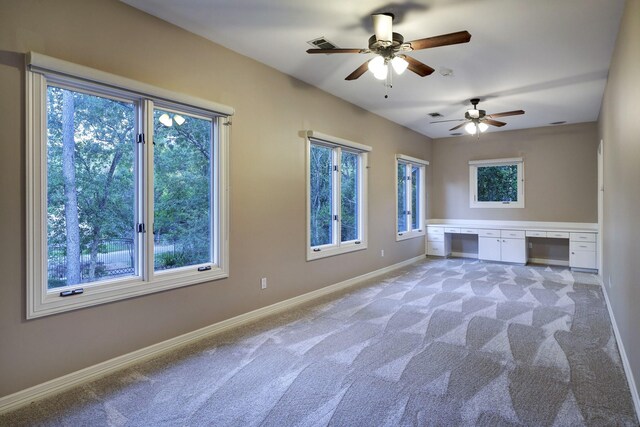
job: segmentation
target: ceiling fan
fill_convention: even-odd
[[[364,49],[352,48],[308,49],[306,53],[313,54],[356,53],[367,54],[372,53],[377,56],[363,64],[347,76],[345,80],[355,80],[365,73],[369,69],[377,79],[382,80],[389,79],[391,75],[389,64],[397,74],[402,74],[407,68],[422,77],[429,75],[434,72],[433,68],[415,59],[403,54],[404,52],[470,42],[471,33],[463,31],[405,42],[402,35],[392,31],[392,22],[395,16],[390,13],[381,13],[372,15],[375,34],[369,38],[368,48]]]
[[[495,118],[525,114],[524,110],[517,110],[491,114],[487,115],[485,110],[481,110],[477,108],[477,104],[481,101],[478,98],[470,99],[473,108],[466,111],[464,119],[445,120],[430,122],[433,123],[438,123],[458,121],[462,121],[464,122],[450,129],[451,132],[464,126],[467,133],[479,135],[481,132],[485,132],[488,128],[488,125],[499,127],[506,125],[506,123],[501,121],[495,120]]]

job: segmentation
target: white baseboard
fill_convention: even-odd
[[[478,254],[476,253],[471,253],[455,252],[451,252],[451,257],[466,258],[478,259]]]
[[[637,417],[640,421],[640,397],[635,380],[623,342],[621,338],[614,314],[612,310],[606,286],[603,281],[601,285],[605,298],[608,311],[611,321],[614,333],[621,357],[624,370],[631,393]]]
[[[13,410],[37,400],[56,394],[76,386],[96,379],[180,347],[244,324],[284,311],[326,295],[345,289],[367,280],[411,264],[426,258],[425,254],[341,282],[246,313],[164,341],[100,363],[0,398],[0,414]]]
[[[531,263],[548,265],[561,266],[569,266],[569,261],[567,260],[556,260],[552,259],[534,258],[529,258],[527,262]]]

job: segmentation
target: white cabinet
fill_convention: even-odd
[[[427,230],[426,251],[427,255],[434,256],[448,256],[450,253],[450,238],[447,238],[445,234],[445,229],[442,227],[427,226]]]
[[[592,270],[597,270],[596,233],[570,233],[570,251],[569,264],[571,268],[587,269]]]
[[[506,238],[501,240],[501,260],[505,262],[517,263],[524,264],[527,262],[526,245],[525,239],[513,238]]]
[[[501,261],[501,245],[500,238],[492,237],[478,237],[478,258],[482,260],[497,261]]]
[[[523,238],[506,238],[484,237],[479,237],[478,254],[478,258],[482,260],[493,261],[500,261],[513,263],[526,264],[527,259],[526,250],[526,240]]]

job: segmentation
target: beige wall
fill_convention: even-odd
[[[637,386],[640,386],[640,200],[640,10],[640,0],[627,0],[610,70],[599,121],[601,138],[604,142],[604,210],[603,227],[604,245],[603,278],[610,300],[611,306]]]
[[[113,0],[0,1],[0,148],[0,195],[0,397],[10,393],[254,309],[424,254],[423,238],[395,242],[394,155],[398,153],[430,159],[430,140],[279,72]],[[231,133],[230,178],[231,187],[230,278],[29,321],[25,321],[25,182],[23,53],[30,50],[131,78],[136,80],[233,106],[236,110]],[[305,262],[305,193],[304,144],[297,132],[306,128],[371,145],[369,178],[369,249],[313,262]],[[259,277],[269,278],[269,289],[260,291]]]
[[[435,139],[432,145],[432,202],[431,217],[438,219],[476,219],[575,222],[597,222],[597,150],[598,138],[596,123],[581,124],[499,132],[487,132],[478,139],[467,135],[454,138]],[[525,182],[525,208],[469,208],[469,160],[520,157],[524,158]]]

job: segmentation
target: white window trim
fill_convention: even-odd
[[[204,282],[229,277],[229,258],[228,221],[229,215],[228,174],[229,115],[233,114],[232,108],[147,85],[107,73],[37,54],[31,53],[27,64],[26,81],[26,235],[27,256],[26,287],[27,319],[35,318]],[[172,105],[186,111],[190,109],[209,112],[214,124],[213,147],[217,160],[218,172],[212,184],[214,201],[217,212],[217,238],[214,244],[217,257],[217,264],[206,263],[163,272],[154,272],[152,256],[149,251],[153,240],[153,232],[143,233],[139,243],[146,254],[146,264],[139,258],[139,275],[91,283],[84,283],[69,288],[82,288],[84,293],[65,298],[59,295],[60,289],[48,291],[47,286],[47,225],[46,200],[47,196],[46,153],[46,102],[48,77],[57,84],[67,82],[79,90],[99,89],[100,93],[117,95],[125,93],[138,96],[143,108],[150,109],[155,101],[162,106]],[[150,224],[152,208],[149,204],[153,190],[153,182],[149,176],[153,171],[148,166],[143,187],[137,193],[137,197],[143,197],[147,203],[140,203],[143,211],[138,214],[141,223]],[[153,127],[151,114],[147,114],[146,133],[150,136]],[[202,265],[213,267],[206,271],[197,271]],[[152,151],[152,135],[146,145]],[[150,162],[148,156],[142,156],[143,162]]]
[[[477,160],[469,161],[469,188],[470,208],[525,208],[525,196],[524,189],[525,185],[524,174],[524,161],[521,156],[516,158],[491,159],[485,160]],[[483,202],[477,201],[477,171],[478,167],[495,166],[504,166],[507,165],[517,165],[518,195],[518,202]]]
[[[305,139],[306,187],[306,259],[310,261],[346,253],[367,249],[368,243],[368,213],[368,198],[367,194],[368,180],[368,153],[373,149],[366,145],[314,131],[309,130],[300,132]],[[335,244],[311,247],[310,200],[311,191],[310,184],[310,152],[312,143],[326,146],[337,149],[359,154],[359,175],[358,180],[360,187],[358,204],[360,217],[359,225],[360,231],[360,240],[341,242],[338,233]],[[340,176],[338,173],[337,182],[334,187],[334,200],[339,204],[340,186]],[[334,224],[334,229],[339,229],[339,225]]]
[[[426,232],[426,168],[429,164],[429,161],[401,154],[396,154],[394,171],[395,183],[394,191],[395,193],[395,208],[396,212],[395,219],[395,225],[396,241],[401,241],[418,237],[424,236]],[[397,172],[399,164],[412,165],[420,168],[420,201],[419,201],[421,216],[419,219],[419,230],[410,230],[402,232],[398,232],[398,190],[397,192],[398,185]],[[407,189],[407,203],[410,204],[411,192]],[[408,218],[409,224],[412,224]]]

